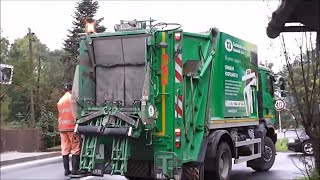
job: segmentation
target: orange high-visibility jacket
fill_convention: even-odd
[[[58,125],[59,131],[73,131],[75,127],[75,119],[72,113],[71,100],[71,93],[67,92],[66,92],[62,98],[61,96],[61,98],[57,104],[59,113],[58,121]]]

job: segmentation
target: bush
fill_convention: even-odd
[[[42,133],[42,139],[44,144],[44,148],[46,148],[53,147],[55,144],[55,139],[58,134],[58,132],[56,132],[54,128],[55,118],[54,113],[43,108],[40,111],[40,115],[38,119],[38,121],[36,125],[37,128],[41,129]]]
[[[275,148],[276,146],[276,151],[280,152],[284,152],[288,151],[286,144],[287,144],[288,140],[287,138],[281,138],[283,139],[279,139],[276,143]]]

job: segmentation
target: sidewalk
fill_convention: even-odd
[[[4,166],[19,163],[31,161],[42,159],[59,156],[61,155],[61,151],[55,149],[50,152],[32,152],[28,153],[14,152],[9,152],[1,153],[0,156],[1,162],[1,166]]]

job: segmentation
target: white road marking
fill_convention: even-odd
[[[88,177],[80,178],[80,180],[86,180],[96,177],[94,176],[86,176]]]
[[[57,157],[46,158],[44,159],[36,160],[20,163],[9,165],[4,166],[0,168],[1,171],[6,170],[12,169],[25,167],[29,167],[38,164],[36,165],[43,164],[50,164],[50,162],[55,162],[63,159],[62,158],[61,156],[57,156]]]

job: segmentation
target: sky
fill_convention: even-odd
[[[181,23],[183,31],[196,32],[201,32],[206,31],[213,27],[244,40],[248,41],[258,46],[258,55],[259,61],[264,61],[272,62],[276,65],[273,70],[277,71],[283,61],[279,56],[280,52],[280,42],[279,38],[273,39],[268,38],[266,34],[266,28],[269,22],[268,17],[280,5],[278,0],[265,1],[259,0],[250,0],[246,1],[242,0],[234,1],[230,0],[226,1],[219,0],[203,1],[115,1],[99,0],[100,7],[95,18],[105,17],[101,24],[107,27],[107,31],[113,31],[113,26],[121,20],[146,19],[152,18],[158,20],[156,21]],[[1,0],[1,27],[3,31],[2,36],[7,37],[12,44],[16,38],[20,38],[27,34],[29,27],[36,34],[41,41],[51,50],[62,48],[63,39],[68,35],[67,29],[71,28],[75,9],[76,1],[72,0],[40,1],[35,1]]]

